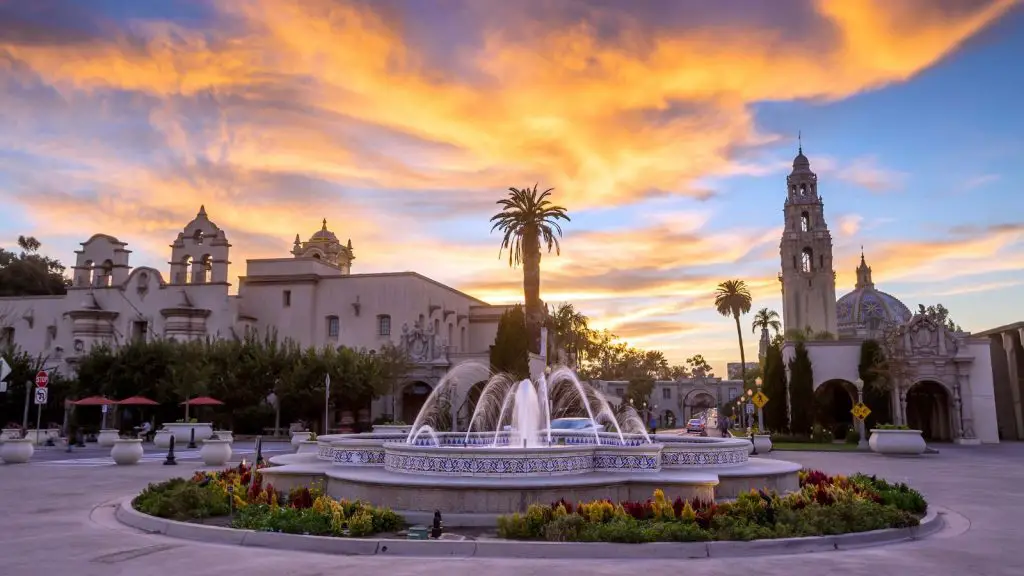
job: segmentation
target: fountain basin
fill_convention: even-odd
[[[573,475],[601,471],[656,472],[660,467],[660,445],[606,447],[596,445],[536,447],[532,448],[473,447],[427,447],[388,442],[384,447],[384,469],[393,473],[439,476],[512,477]]]

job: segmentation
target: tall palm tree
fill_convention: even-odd
[[[720,314],[727,317],[731,316],[735,319],[741,358],[741,378],[745,383],[746,368],[741,326],[740,325],[740,315],[749,313],[751,309],[752,296],[744,280],[728,280],[719,284],[716,289],[714,302],[715,308]]]
[[[552,203],[549,199],[553,188],[540,192],[536,185],[531,189],[510,188],[507,198],[497,201],[498,205],[502,207],[500,212],[491,217],[493,224],[491,231],[498,230],[504,233],[499,255],[507,248],[509,252],[509,265],[514,268],[521,263],[523,267],[526,326],[531,339],[530,351],[540,353],[540,328],[543,322],[544,309],[540,296],[540,277],[541,245],[546,244],[549,254],[553,248],[560,255],[559,239],[563,233],[557,220],[570,221],[565,208]]]
[[[752,325],[752,330],[755,334],[759,329],[764,330],[771,330],[776,336],[782,331],[782,324],[779,315],[776,311],[765,308],[761,308],[755,315]]]

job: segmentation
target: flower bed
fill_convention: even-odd
[[[296,488],[286,494],[263,482],[260,474],[253,475],[253,467],[243,464],[217,472],[198,472],[190,479],[177,478],[165,482],[151,484],[131,503],[137,511],[157,517],[190,522],[220,519],[233,528],[322,536],[359,537],[398,530],[404,523],[403,518],[389,509],[375,507],[360,501],[335,500],[325,495],[318,486]]]
[[[560,541],[633,543],[667,541],[749,540],[828,535],[917,526],[928,505],[919,493],[902,484],[890,484],[883,480],[862,475],[833,477],[817,471],[801,471],[800,476],[801,491],[784,496],[754,491],[742,495],[733,502],[717,504],[712,502],[668,500],[661,490],[656,490],[652,499],[642,502],[621,502],[599,501],[573,504],[563,501],[546,506],[533,504],[525,514],[515,514],[499,517],[498,536],[509,539]]]

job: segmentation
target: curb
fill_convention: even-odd
[[[645,559],[730,558],[849,550],[919,540],[937,532],[944,527],[943,513],[931,509],[916,528],[898,528],[833,536],[818,536],[755,541],[663,542],[636,544],[602,543],[568,543],[498,540],[444,540],[438,541],[344,538],[251,531],[175,521],[150,516],[137,511],[131,505],[134,496],[120,500],[114,516],[120,523],[148,533],[201,542],[340,555],[367,555],[429,557],[464,557],[543,559]]]

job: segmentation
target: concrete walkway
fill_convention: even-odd
[[[77,576],[145,575],[150,576],[195,576],[366,575],[397,576],[401,575],[480,576],[576,574],[619,576],[641,572],[694,576],[732,574],[795,576],[830,574],[925,576],[1024,575],[1024,556],[1019,551],[1024,538],[1024,489],[1024,443],[974,448],[943,446],[939,455],[913,459],[897,459],[857,453],[774,453],[772,457],[794,461],[833,473],[868,472],[909,483],[924,492],[931,503],[950,509],[945,531],[924,541],[856,551],[737,560],[561,561],[342,557],[203,544],[139,533],[115,522],[110,504],[116,498],[136,493],[148,482],[192,473],[198,466],[190,461],[173,468],[150,462],[136,467],[65,467],[39,464],[0,466],[0,574],[7,576],[69,574]]]

